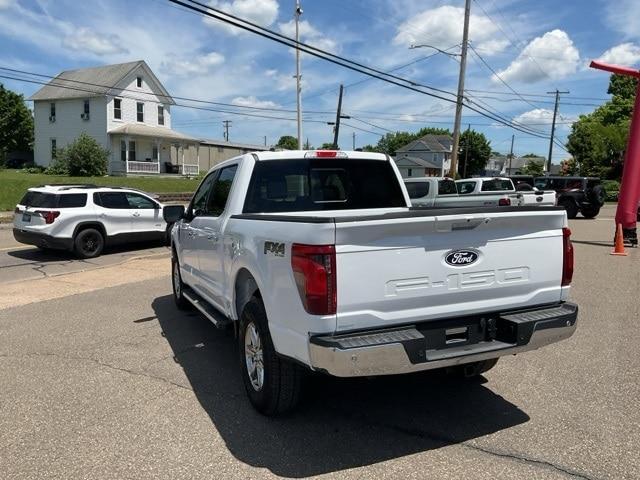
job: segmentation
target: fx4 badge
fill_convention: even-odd
[[[449,265],[456,267],[461,266],[465,266],[470,265],[477,261],[479,255],[476,251],[470,250],[454,250],[447,253],[444,260]]]
[[[285,257],[285,243],[280,243],[276,242],[266,241],[264,244],[264,254],[272,254],[277,257]]]

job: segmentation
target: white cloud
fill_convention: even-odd
[[[409,46],[413,44],[427,44],[442,49],[446,49],[461,43],[463,25],[464,9],[446,5],[433,9],[429,9],[413,16],[398,27],[393,43],[397,45]],[[499,40],[494,38],[498,32],[496,25],[486,16],[472,14],[470,18],[470,38],[481,52],[487,55],[499,53],[510,43],[505,40]]]
[[[580,59],[579,52],[565,31],[557,29],[546,33],[542,37],[537,37],[528,44],[514,61],[505,69],[498,73],[504,81],[513,81],[527,83],[532,83],[546,79],[554,80],[563,78],[577,71]],[[492,80],[497,83],[499,80],[494,76]]]
[[[212,52],[199,56],[196,55],[194,59],[190,60],[176,55],[169,56],[168,60],[162,62],[160,67],[162,71],[168,74],[177,76],[198,75],[204,75],[210,72],[213,68],[222,64],[225,60],[224,56],[216,52]]]
[[[7,9],[13,5],[14,4],[14,0],[0,0],[0,10]]]
[[[209,2],[210,6],[230,14],[263,26],[270,26],[277,20],[279,6],[277,0],[239,0],[225,1],[213,0]],[[234,35],[241,34],[243,30],[221,21],[210,17],[204,17],[203,20],[205,24],[216,28],[220,28]]]
[[[606,13],[606,20],[611,27],[628,38],[640,38],[640,3],[636,0],[618,0],[614,2],[607,2]]]
[[[327,37],[308,22],[308,21],[304,20],[299,22],[299,29],[300,41],[326,51],[335,52],[337,49],[337,42]],[[291,38],[295,38],[295,20],[291,20],[284,23],[279,23],[278,27],[280,32],[284,35]]]
[[[69,49],[80,51],[89,51],[99,56],[122,53],[128,53],[128,50],[122,46],[121,38],[114,34],[107,35],[85,27],[81,27],[64,37],[62,44]]]
[[[623,43],[606,50],[598,59],[604,62],[622,65],[634,65],[640,61],[640,46],[630,43]]]
[[[277,108],[278,104],[272,101],[266,100],[259,100],[254,96],[250,96],[244,97],[240,96],[232,99],[231,103],[241,106],[255,107],[262,108]]]
[[[553,116],[553,110],[537,108],[523,113],[515,117],[514,120],[515,122],[527,125],[534,124],[551,124]]]

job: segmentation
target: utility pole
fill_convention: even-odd
[[[356,135],[355,131],[353,132],[352,133],[352,150],[355,151],[356,149]]]
[[[560,94],[569,94],[569,91],[560,91],[556,88],[555,92],[546,92],[549,94],[555,93],[555,102],[550,140],[549,151],[547,165],[547,173],[549,173],[551,169],[551,164],[553,149],[555,130],[556,120],[558,109]]]
[[[511,175],[512,162],[513,156],[513,151],[515,135],[512,134],[511,144],[509,157],[508,158],[508,166],[507,175]]]
[[[299,41],[299,20],[303,11],[300,4],[300,0],[296,0],[295,17],[295,29],[296,51],[296,85],[297,107],[297,131],[298,149],[302,151],[302,115],[301,108],[302,110],[301,97],[301,75]]]
[[[228,120],[225,120],[221,123],[223,123],[224,129],[224,137],[225,141],[229,142],[229,129],[231,125],[232,121]]]
[[[339,94],[338,105],[337,109],[336,120],[334,130],[334,136],[333,145],[334,149],[338,149],[338,140],[340,124],[341,114],[342,103],[343,91],[343,84],[340,85]]]
[[[464,92],[464,86],[466,66],[468,44],[470,9],[471,0],[465,0],[465,8],[462,45],[461,51],[460,66],[457,95],[457,99],[453,135],[453,141],[451,159],[451,176],[455,178],[458,166],[458,153],[460,133],[460,126],[462,113]]]
[[[463,178],[466,178],[466,174],[468,161],[469,143],[469,134],[467,134],[467,137],[465,141],[465,158],[463,172]],[[470,124],[468,124],[467,132],[470,132]]]
[[[267,136],[263,136],[264,141],[264,145],[266,148],[267,144]]]

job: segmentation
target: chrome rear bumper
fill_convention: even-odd
[[[456,320],[434,321],[393,329],[375,330],[337,335],[319,335],[310,337],[310,356],[313,369],[341,377],[350,377],[400,374],[448,367],[530,351],[571,337],[576,330],[578,307],[568,302],[553,306],[512,312],[488,314]],[[445,332],[461,331],[465,328],[474,332],[475,337],[469,334],[467,340],[446,341]],[[444,344],[439,339],[445,338]]]

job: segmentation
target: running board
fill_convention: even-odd
[[[218,328],[222,328],[232,323],[229,319],[195,292],[190,289],[185,289],[183,292],[183,296],[197,309]]]

